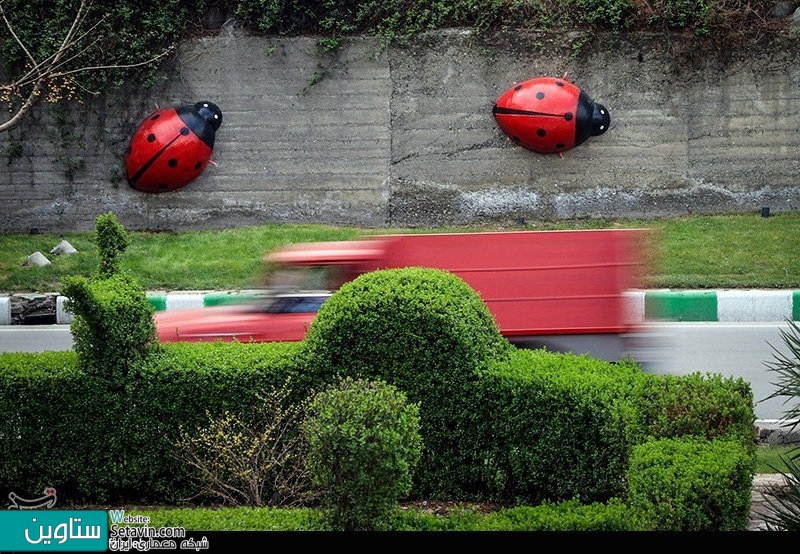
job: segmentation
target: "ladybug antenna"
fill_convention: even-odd
[[[208,162],[213,165],[215,166],[219,165],[212,159],[208,159],[210,160]]]
[[[565,72],[562,78],[563,80],[567,80],[567,78],[568,72]]]

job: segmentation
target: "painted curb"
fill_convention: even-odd
[[[675,291],[666,289],[645,291],[644,298],[644,321],[715,322],[780,322],[788,320],[797,321],[800,317],[800,290],[689,290]]]
[[[68,299],[67,297],[59,295],[56,299],[56,322],[59,324],[70,324],[74,318],[73,314],[65,309],[65,304]]]
[[[12,321],[11,316],[11,305],[9,297],[0,297],[0,325],[10,325]]]
[[[800,290],[681,290],[657,289],[658,290],[629,290],[625,295],[629,302],[629,317],[632,322],[658,321],[695,322],[767,322],[800,321]],[[262,297],[268,293],[262,289],[241,291],[192,291],[166,292],[152,291],[147,293],[148,300],[156,311],[168,311],[247,303]],[[57,323],[63,324],[72,322],[72,314],[63,309],[66,297],[57,296]],[[0,325],[11,323],[11,311],[9,297],[0,297]]]

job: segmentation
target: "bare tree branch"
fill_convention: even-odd
[[[0,16],[10,34],[19,46],[29,62],[30,68],[22,75],[12,82],[0,85],[0,103],[8,103],[10,116],[6,121],[0,123],[0,132],[8,131],[17,125],[43,95],[46,91],[50,91],[49,101],[56,102],[64,98],[60,95],[66,90],[70,94],[70,87],[74,90],[78,85],[74,80],[75,75],[95,71],[136,68],[152,64],[163,58],[173,51],[174,47],[168,48],[159,54],[141,62],[126,64],[109,64],[87,65],[68,69],[70,63],[79,58],[100,41],[102,37],[91,37],[108,15],[102,17],[87,29],[83,30],[92,0],[82,0],[70,26],[57,49],[43,60],[37,60],[32,51],[19,36],[3,8],[4,0],[0,0]],[[94,94],[98,92],[86,91]]]

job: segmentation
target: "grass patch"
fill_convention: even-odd
[[[800,213],[777,214],[764,219],[759,213],[750,214],[701,216],[653,220],[620,220],[590,219],[528,223],[514,229],[525,230],[581,229],[624,227],[648,228],[654,232],[648,253],[650,264],[644,285],[649,288],[697,289],[710,288],[800,288]],[[221,230],[169,232],[128,232],[129,245],[122,257],[122,267],[132,273],[146,290],[238,290],[263,286],[263,257],[272,250],[291,243],[353,239],[364,235],[406,232],[459,232],[497,230],[501,228],[472,227],[425,229],[370,229],[316,225],[272,224]],[[58,235],[0,234],[0,292],[59,292],[65,275],[90,276],[97,266],[97,251],[92,232]],[[43,267],[23,267],[24,260],[35,251],[41,251],[53,263]],[[78,250],[77,254],[54,256],[49,251],[64,238]]]
[[[757,449],[756,473],[762,473],[766,474],[773,473],[786,472],[789,470],[783,460],[795,452],[800,445],[798,444],[791,444],[789,445],[759,445]]]

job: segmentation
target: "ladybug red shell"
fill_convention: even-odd
[[[563,152],[581,144],[591,136],[597,136],[605,133],[610,124],[610,114],[604,106],[595,102],[581,89],[564,78],[537,77],[515,85],[504,93],[497,101],[493,109],[493,114],[499,126],[509,138],[522,147],[535,152],[546,154]]]
[[[139,126],[131,138],[125,162],[128,182],[134,189],[145,192],[158,193],[176,190],[187,185],[201,174],[211,160],[216,131],[221,124],[222,114],[218,106],[210,102],[200,102],[193,105],[159,110],[149,115]]]

